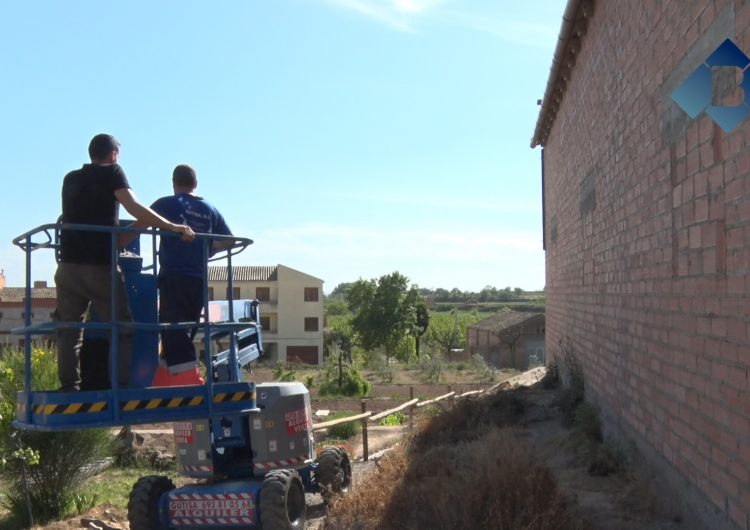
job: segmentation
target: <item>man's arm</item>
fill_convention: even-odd
[[[123,232],[118,235],[118,248],[122,249],[128,245],[134,240],[139,237],[139,233]],[[148,228],[148,224],[142,221],[136,221],[130,225],[126,228],[141,229]]]
[[[216,240],[212,241],[212,248],[213,252],[217,252],[228,249],[234,245],[235,240],[229,239],[227,240],[222,240],[218,241]]]
[[[137,220],[133,227],[146,227],[151,226],[166,231],[181,233],[183,241],[192,241],[195,237],[194,231],[187,225],[182,225],[171,222],[143,204],[138,201],[130,188],[122,188],[114,191],[115,196],[118,201],[126,210],[130,214]]]

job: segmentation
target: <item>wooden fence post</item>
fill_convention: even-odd
[[[411,432],[413,428],[413,413],[414,407],[413,405],[409,407],[409,423],[408,427],[410,433]],[[410,401],[414,399],[414,390],[413,386],[410,386]]]
[[[369,461],[368,435],[367,426],[369,418],[365,417],[361,419],[362,429],[363,456],[364,461]],[[366,401],[361,399],[361,412],[364,414],[366,411]]]

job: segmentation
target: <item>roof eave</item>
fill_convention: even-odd
[[[563,16],[557,44],[554,54],[550,72],[531,144],[531,149],[539,145],[544,146],[555,120],[557,111],[564,95],[566,88],[566,84],[569,79],[581,46],[581,40],[587,31],[588,19],[593,15],[594,0],[568,0]]]

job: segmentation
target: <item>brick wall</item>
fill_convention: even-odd
[[[750,388],[748,384],[750,291],[750,117],[728,135],[703,114],[691,121],[671,100],[670,93],[726,37],[750,55],[750,1],[652,1],[644,2],[597,1],[544,152],[545,175],[547,359],[570,347],[585,366],[587,398],[598,406],[611,432],[633,439],[656,467],[689,498],[696,498],[707,525],[750,529]]]

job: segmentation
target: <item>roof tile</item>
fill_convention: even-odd
[[[277,266],[232,266],[233,276],[233,281],[277,281]],[[216,266],[208,267],[208,277],[209,281],[227,281],[227,267]]]
[[[524,312],[508,311],[506,312],[500,312],[492,316],[477,322],[469,327],[474,328],[491,331],[499,331],[512,328],[536,317],[544,318],[544,313]]]
[[[25,288],[21,287],[6,287],[0,289],[0,302],[23,302],[25,298]],[[56,299],[56,288],[52,287],[48,287],[44,288],[32,288],[32,299]]]

